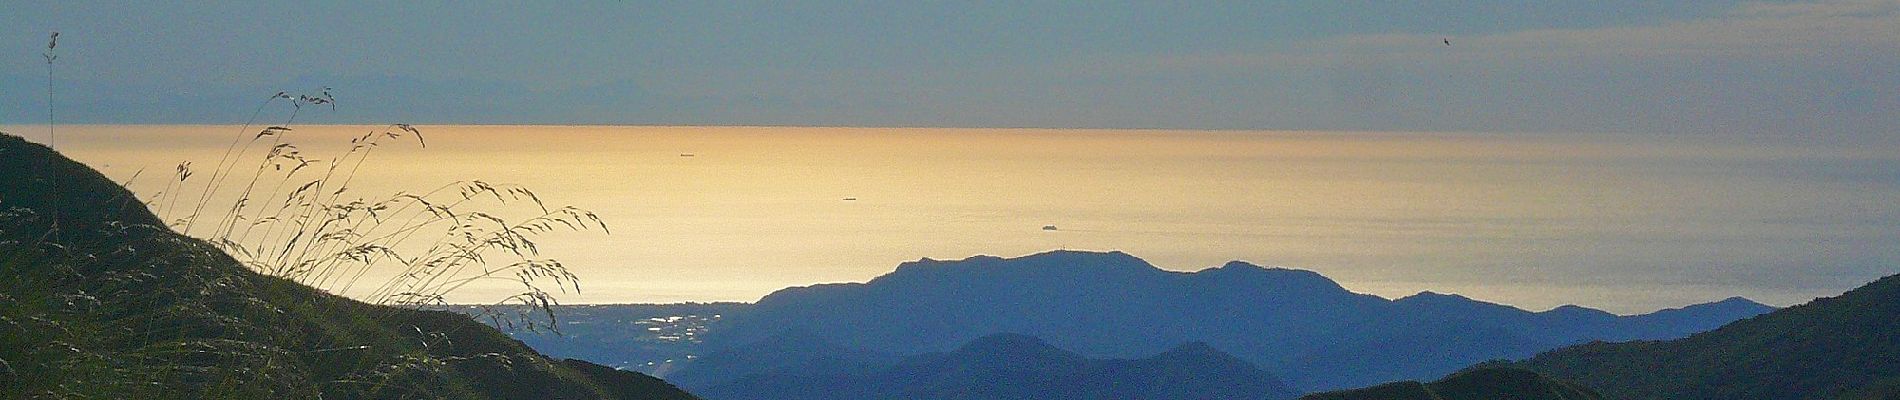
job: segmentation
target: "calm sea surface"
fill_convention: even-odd
[[[778,288],[824,282],[864,281],[920,256],[951,260],[979,254],[1016,256],[1059,248],[1126,251],[1166,269],[1192,271],[1235,259],[1318,271],[1357,291],[1393,297],[1431,289],[1536,309],[1574,303],[1628,313],[1740,295],[1781,306],[1839,292],[1900,270],[1900,150],[1726,139],[1609,135],[723,127],[421,126],[427,145],[389,140],[373,154],[349,192],[365,199],[427,190],[462,179],[521,184],[550,202],[593,209],[609,222],[613,234],[556,234],[542,241],[548,254],[581,274],[583,293],[562,298],[568,303],[751,300]],[[168,181],[181,161],[207,174],[233,139],[257,133],[237,126],[59,126],[59,149],[156,199],[162,191],[189,192]],[[333,158],[372,126],[296,126],[286,138],[313,159]],[[471,286],[450,300],[478,302],[516,291],[513,283]],[[44,143],[45,126],[6,129]]]

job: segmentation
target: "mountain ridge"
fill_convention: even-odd
[[[1442,376],[1483,360],[1526,358],[1540,351],[1588,341],[1674,338],[1772,309],[1763,305],[1735,308],[1685,307],[1688,318],[1651,318],[1613,315],[1582,307],[1565,307],[1539,312],[1432,292],[1394,300],[1352,292],[1315,271],[1268,267],[1237,261],[1193,272],[1166,271],[1124,252],[1051,251],[1013,258],[975,256],[959,260],[924,259],[903,263],[893,272],[864,282],[787,288],[764,297],[749,310],[717,323],[706,338],[709,347],[720,348],[759,340],[783,329],[811,329],[846,347],[896,354],[942,352],[986,334],[1008,332],[1032,335],[1089,357],[1126,358],[1159,353],[1178,343],[1200,341],[1258,365],[1308,391],[1347,388],[1388,381]],[[1417,356],[1401,361],[1386,342],[1417,344]],[[1378,365],[1340,364],[1373,359],[1389,361]]]
[[[1545,352],[1529,359],[1510,364],[1590,386],[1615,399],[1719,399],[1742,398],[1813,399],[1890,399],[1900,392],[1900,354],[1900,275],[1891,275],[1843,293],[1734,322],[1714,330],[1674,340],[1615,343],[1596,342]]]
[[[1031,335],[1000,333],[979,338],[948,352],[914,355],[881,370],[855,373],[753,374],[736,381],[699,389],[707,398],[717,400],[780,399],[1034,399],[1057,398],[1090,399],[1234,399],[1281,400],[1293,398],[1298,393],[1259,368],[1203,344],[1187,343],[1158,354],[1136,359],[1091,359],[1059,348]]]

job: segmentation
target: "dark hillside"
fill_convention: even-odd
[[[1410,381],[1391,383],[1360,389],[1312,394],[1299,400],[1598,400],[1603,398],[1592,390],[1530,371],[1505,368],[1480,368],[1454,374],[1443,379],[1429,383]]]
[[[171,232],[128,192],[95,171],[18,137],[0,135],[0,392],[11,398],[626,398],[687,399],[693,397],[655,378],[575,361],[552,361],[501,333],[458,314],[377,306],[323,293],[292,282],[254,273],[209,244]]]
[[[730,384],[711,386],[702,391],[708,398],[719,400],[866,399],[956,399],[960,400],[1047,399],[1289,400],[1298,393],[1270,374],[1253,365],[1201,343],[1184,344],[1157,355],[1135,359],[1092,359],[1051,345],[1035,337],[1016,334],[996,334],[979,338],[953,351],[908,357],[891,366],[874,371],[769,371],[751,374]]]
[[[1607,397],[1621,399],[1780,399],[1891,398],[1900,386],[1900,276],[1895,274],[1832,298],[1824,298],[1729,324],[1718,329],[1677,340],[1586,344],[1548,352],[1515,365],[1581,383],[1602,391]]]

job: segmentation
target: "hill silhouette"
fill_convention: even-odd
[[[1900,274],[1883,278],[1835,297],[1825,298],[1729,324],[1718,329],[1676,340],[1586,344],[1544,353],[1514,365],[1591,386],[1612,399],[1895,399],[1900,391],[1900,295]]]
[[[1037,338],[1016,334],[997,334],[979,338],[953,351],[912,356],[879,371],[839,374],[757,374],[699,391],[712,400],[769,399],[1155,399],[1291,399],[1298,393],[1267,373],[1246,362],[1199,343],[1189,343],[1147,358],[1102,360],[1092,359],[1054,347]]]
[[[1360,389],[1313,394],[1301,397],[1300,400],[1595,400],[1604,398],[1590,389],[1525,370],[1502,368],[1481,368],[1454,374],[1443,379],[1429,383],[1407,381],[1391,383]]]
[[[1397,300],[1350,292],[1319,273],[1236,262],[1192,273],[1164,271],[1123,252],[1056,251],[1015,258],[981,256],[955,261],[923,260],[901,264],[895,271],[865,283],[829,284],[783,289],[710,327],[705,348],[732,349],[792,329],[811,333],[848,348],[899,355],[947,351],[982,336],[1006,331],[1030,335],[1090,357],[1129,358],[1162,352],[1179,343],[1201,342],[1244,359],[1309,392],[1359,387],[1385,382],[1437,378],[1485,360],[1526,358],[1541,351],[1596,340],[1671,339],[1714,328],[1728,322],[1773,309],[1741,298],[1638,316],[1618,316],[1573,305],[1539,313],[1452,295],[1425,293]]]
[[[0,231],[0,345],[0,393],[31,398],[374,398],[692,399],[690,395],[658,379],[578,361],[547,359],[501,333],[459,314],[369,305],[250,271],[207,243],[171,232],[126,190],[87,167],[15,136],[0,137]]]

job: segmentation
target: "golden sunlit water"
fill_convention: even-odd
[[[524,185],[550,202],[596,210],[614,233],[556,233],[542,242],[548,256],[560,259],[581,276],[583,293],[561,297],[564,303],[749,301],[786,286],[867,280],[917,258],[955,259],[981,254],[1015,256],[1056,249],[1123,250],[1170,270],[1192,271],[1235,259],[1318,271],[1352,290],[1392,297],[1430,289],[1536,309],[1574,303],[1627,313],[1742,295],[1780,306],[1834,293],[1880,276],[1897,257],[1895,149],[1751,143],[1746,140],[1618,135],[866,128],[540,126],[420,126],[428,147],[394,140],[377,149],[350,191],[365,198],[428,190],[463,178]],[[165,190],[188,191],[168,181],[180,161],[208,171],[235,138],[249,139],[260,126],[58,126],[58,149],[151,197]],[[373,126],[298,126],[286,137],[311,158],[333,157]],[[484,303],[518,290],[507,282],[467,287],[449,300]],[[6,128],[45,143],[46,126]],[[1795,283],[1761,288],[1762,280]]]

